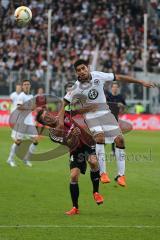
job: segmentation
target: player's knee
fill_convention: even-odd
[[[122,135],[120,135],[116,137],[115,141],[116,147],[121,148],[125,148],[125,146],[124,139]]]
[[[71,182],[78,182],[78,175],[72,174],[71,175]]]
[[[100,133],[95,135],[95,139],[96,143],[103,144],[105,143],[105,138],[104,133]]]
[[[98,168],[98,163],[96,155],[90,155],[89,160],[88,158],[88,162],[92,170],[93,169]]]
[[[20,139],[16,140],[15,139],[15,144],[19,146],[22,142],[22,140],[18,140]]]
[[[71,182],[78,182],[79,174],[77,171],[71,171],[70,178],[71,178]]]
[[[35,146],[38,145],[38,141],[36,140],[34,141],[33,142],[33,143]]]
[[[99,166],[97,162],[93,164],[90,164],[90,169],[93,171],[98,171],[99,170]]]

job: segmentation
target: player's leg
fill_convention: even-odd
[[[100,179],[102,183],[109,183],[110,181],[110,180],[107,173],[106,166],[105,146],[105,137],[104,132],[102,127],[103,123],[103,121],[106,117],[105,118],[105,114],[95,116],[95,113],[93,116],[89,118],[85,121],[88,127],[93,134],[94,135],[94,139],[96,143],[96,153],[99,165],[101,178]]]
[[[30,161],[32,155],[35,151],[36,148],[38,144],[38,137],[37,136],[35,137],[30,138],[32,139],[32,143],[31,143],[25,156],[23,160],[26,165],[30,167],[32,167],[32,163]]]
[[[72,168],[70,174],[71,174],[70,187],[70,191],[73,207],[70,211],[66,212],[67,215],[72,215],[79,214],[78,204],[79,192],[79,188],[78,181],[80,173],[80,169],[75,167],[76,168]]]
[[[21,144],[21,140],[19,139],[14,139],[14,142],[11,147],[8,159],[7,158],[7,163],[12,167],[16,167],[16,164],[14,159],[16,151],[16,148]]]
[[[96,147],[96,153],[98,160],[100,170],[100,174],[101,178],[100,179],[102,183],[110,183],[110,180],[107,173],[106,166],[105,148],[105,136],[103,132],[99,133],[95,135]]]
[[[99,194],[99,184],[100,174],[99,167],[96,155],[91,154],[88,158],[88,162],[90,166],[90,177],[92,182],[93,190],[93,196],[97,204],[102,204],[104,200],[103,196]]]
[[[119,185],[124,186],[126,186],[125,175],[125,153],[124,149],[125,149],[124,139],[122,135],[120,135],[116,137],[114,141],[116,145],[115,150],[115,154],[117,162],[118,173],[116,178],[115,179]]]

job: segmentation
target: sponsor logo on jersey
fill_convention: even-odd
[[[98,91],[95,89],[91,89],[88,93],[88,95],[89,99],[94,100],[98,97]]]

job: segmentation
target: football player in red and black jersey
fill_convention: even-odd
[[[76,110],[71,112],[65,112],[64,119],[64,128],[60,131],[57,127],[59,123],[58,118],[51,113],[43,109],[37,113],[37,119],[38,122],[45,126],[49,126],[49,136],[52,141],[58,143],[68,146],[70,153],[70,172],[71,176],[70,187],[70,192],[73,205],[72,209],[66,212],[67,215],[72,215],[79,214],[78,197],[79,199],[79,187],[78,182],[80,173],[85,174],[87,166],[87,160],[90,166],[90,175],[93,187],[93,196],[97,204],[102,204],[104,200],[102,196],[99,193],[99,178],[100,180],[99,168],[95,150],[95,142],[91,135],[88,131],[84,129],[84,126],[80,126],[73,120],[73,116],[77,113]]]

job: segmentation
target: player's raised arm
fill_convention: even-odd
[[[143,86],[148,88],[153,87],[155,87],[154,83],[147,82],[143,80],[138,80],[130,76],[122,75],[117,75],[116,73],[115,77],[116,75],[116,80],[118,81],[122,81],[130,83],[134,83],[143,85]]]
[[[64,125],[64,120],[65,106],[67,106],[69,103],[67,100],[63,99],[62,104],[60,110],[58,114],[59,126],[63,127]]]

